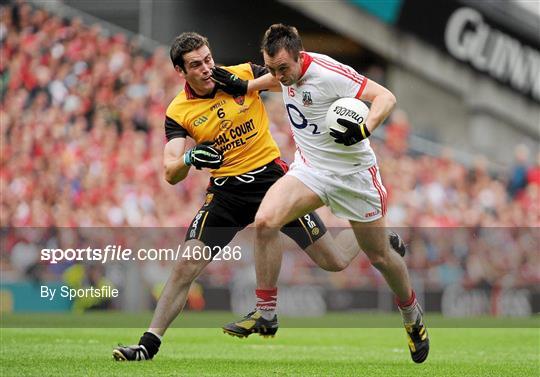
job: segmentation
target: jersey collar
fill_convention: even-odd
[[[212,92],[207,95],[203,96],[200,96],[196,94],[194,90],[190,87],[187,81],[185,83],[184,89],[186,93],[186,98],[189,99],[207,99],[214,98],[218,88],[216,84]]]
[[[313,59],[307,52],[303,51],[301,51],[300,54],[302,57],[303,61],[300,78],[302,78],[309,67],[313,60]]]

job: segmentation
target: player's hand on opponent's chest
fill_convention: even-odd
[[[241,79],[236,75],[230,72],[223,68],[215,66],[212,69],[211,79],[215,82],[218,88],[231,95],[236,96],[241,96],[246,94],[248,89],[248,81]]]
[[[219,150],[212,146],[214,142],[208,141],[197,145],[184,153],[184,164],[187,166],[193,166],[199,170],[203,168],[218,169],[223,163],[223,153]]]
[[[347,129],[343,132],[336,130],[330,130],[330,136],[334,137],[336,143],[343,144],[347,146],[353,145],[369,137],[371,133],[365,124],[366,123],[358,123],[345,119],[339,118],[336,122]]]

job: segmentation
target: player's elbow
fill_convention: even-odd
[[[391,91],[387,90],[386,91],[385,96],[385,100],[390,111],[394,109],[396,105],[397,101],[396,97],[395,96]]]
[[[173,185],[175,185],[180,180],[175,179],[175,177],[170,174],[169,175],[166,171],[165,174],[165,181],[170,184]]]
[[[178,175],[180,174],[175,174],[175,173],[171,168],[166,165],[165,164],[164,175],[165,181],[172,185],[176,184],[185,178],[185,175],[183,176]]]

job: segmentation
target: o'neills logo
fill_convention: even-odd
[[[191,226],[190,233],[190,237],[193,238],[196,236],[197,228],[199,224],[199,222],[201,218],[205,213],[205,212],[206,211],[202,210],[200,211],[199,211],[194,220]]]
[[[362,123],[364,119],[361,115],[350,109],[345,108],[341,106],[336,106],[333,111],[338,115],[341,116],[349,117],[353,119],[358,123]]]
[[[310,229],[311,233],[313,236],[317,236],[320,232],[320,230],[315,221],[312,220],[310,215],[308,214],[303,217],[306,222],[307,225]]]
[[[234,99],[234,100],[239,106],[243,105],[245,100],[245,96],[236,96],[232,98]]]

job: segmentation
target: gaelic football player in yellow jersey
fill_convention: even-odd
[[[253,222],[260,203],[271,185],[286,173],[287,166],[280,158],[280,152],[269,131],[269,121],[258,91],[248,93],[247,80],[268,80],[266,68],[249,63],[216,69],[207,39],[199,34],[188,32],[177,37],[171,46],[170,53],[174,68],[186,82],[184,89],[173,100],[166,111],[165,130],[167,141],[164,151],[165,178],[171,184],[176,184],[186,177],[191,167],[209,169],[212,175],[205,200],[188,229],[184,248],[210,246],[213,253],[228,244],[238,232]],[[119,361],[151,360],[159,349],[162,337],[170,324],[182,310],[191,284],[210,261],[204,258],[177,260],[156,307],[151,324],[137,345],[116,347],[112,356]],[[311,213],[284,226],[282,231],[293,239],[318,265],[327,270],[338,271],[346,267],[359,251],[357,247],[338,249],[316,213]],[[275,287],[279,273],[282,250],[278,250],[266,260],[256,260],[258,283],[257,306],[263,308],[275,308],[277,291]],[[278,329],[277,316],[266,320],[255,310],[245,326],[246,332],[272,336]],[[214,68],[214,78],[227,74],[228,86],[222,86],[211,77]],[[197,144],[186,152],[185,147],[188,135]],[[237,77],[243,80],[233,81]]]

